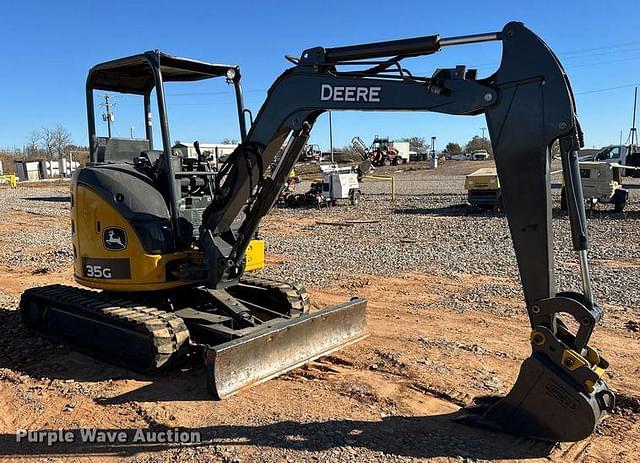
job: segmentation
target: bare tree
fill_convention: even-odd
[[[72,136],[68,130],[61,125],[57,125],[51,132],[53,144],[53,148],[54,154],[58,159],[64,157],[68,150],[68,148],[73,142]]]
[[[32,159],[36,158],[40,149],[40,145],[42,140],[42,133],[37,130],[33,130],[28,136],[23,155],[25,160]]]
[[[355,154],[356,152],[352,145],[350,144],[339,147],[334,147],[334,152],[340,152],[344,153]]]
[[[471,153],[477,150],[486,150],[493,157],[493,153],[490,141],[486,138],[482,138],[478,136],[474,136],[466,145],[465,150],[467,153]]]
[[[40,147],[44,152],[44,156],[49,159],[53,159],[55,151],[55,144],[53,130],[45,127],[43,127],[40,132],[41,136],[40,141]]]

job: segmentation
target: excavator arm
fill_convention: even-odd
[[[517,21],[507,24],[501,32],[450,38],[434,36],[345,47],[307,49],[273,84],[245,139],[222,169],[218,199],[205,211],[199,247],[204,251],[208,286],[219,289],[235,282],[242,273],[244,253],[261,220],[274,203],[300,153],[318,116],[329,110],[396,111],[424,111],[460,115],[485,115],[487,122],[527,308],[532,327],[531,342],[533,353],[523,364],[514,388],[506,397],[483,404],[464,421],[534,438],[553,441],[577,441],[591,434],[604,411],[612,409],[615,397],[601,378],[608,364],[588,343],[593,329],[602,317],[602,309],[592,301],[587,256],[587,230],[576,153],[582,145],[582,134],[576,117],[574,100],[568,79],[555,55],[540,38]],[[583,293],[559,292],[555,289],[550,183],[550,146],[559,139],[574,249],[579,255]],[[400,65],[403,58],[433,54],[446,47],[495,40],[503,42],[502,64],[493,75],[477,81],[475,71],[462,66],[451,69],[439,69],[430,77],[416,77]],[[577,331],[571,332],[560,316],[574,318]],[[270,171],[267,167],[276,159],[278,165]],[[277,156],[286,141],[283,155]]]

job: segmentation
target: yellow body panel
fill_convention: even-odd
[[[167,263],[178,260],[198,261],[202,254],[196,250],[163,254],[150,254],[145,251],[134,229],[124,217],[98,194],[88,187],[73,183],[72,188],[72,239],[74,250],[74,277],[77,282],[88,287],[113,291],[153,291],[169,289],[193,284],[187,281],[167,281]],[[265,264],[265,244],[263,240],[252,240],[246,252],[246,271],[254,271],[263,268]],[[126,248],[119,250],[110,250],[105,247],[103,236],[105,228],[115,228],[123,229],[126,236]],[[127,261],[131,274],[124,278],[118,278],[110,266],[114,260]]]
[[[72,189],[72,239],[74,247],[74,276],[77,282],[88,287],[119,291],[149,291],[173,288],[190,284],[182,281],[167,281],[166,264],[172,261],[198,257],[194,253],[178,252],[161,255],[147,253],[142,246],[133,227],[108,203],[99,195],[88,187],[73,184]],[[116,259],[128,259],[130,267],[130,278],[90,278],[86,273],[96,273],[93,268],[88,272],[86,266],[86,258],[109,261]],[[116,227],[125,230],[127,240],[126,247],[121,250],[107,250],[103,242],[103,230],[110,227]]]
[[[245,271],[254,271],[259,270],[265,267],[265,244],[264,240],[258,239],[252,240],[247,248],[245,255],[246,260],[245,267]]]

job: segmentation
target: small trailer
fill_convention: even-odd
[[[500,184],[496,168],[481,168],[466,176],[465,181],[465,188],[468,193],[468,201],[471,207],[480,210],[487,210],[502,211],[502,201]]]
[[[332,165],[325,168],[321,168],[324,174],[321,193],[324,203],[330,205],[336,205],[338,200],[349,199],[352,205],[358,205],[361,196],[359,174],[357,166],[339,167]]]
[[[584,198],[593,207],[597,203],[614,204],[614,212],[623,212],[626,205],[629,193],[622,185],[623,170],[632,171],[636,170],[636,168],[620,164],[615,162],[611,163],[604,161],[596,161],[592,162],[579,162],[580,174]],[[561,194],[561,210],[567,210],[566,190],[563,183]]]

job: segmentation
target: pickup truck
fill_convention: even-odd
[[[640,145],[634,145],[610,145],[603,148],[593,155],[586,156],[580,158],[580,161],[597,161],[609,163],[615,163],[628,166],[640,167]],[[640,170],[623,169],[622,176],[629,176],[640,177]]]
[[[470,159],[475,161],[480,160],[485,160],[489,159],[489,153],[485,150],[475,150],[470,154]]]

